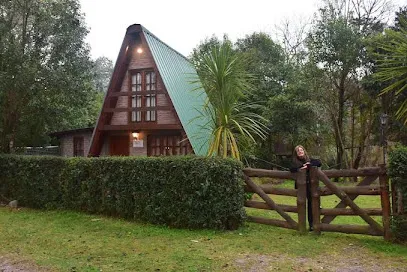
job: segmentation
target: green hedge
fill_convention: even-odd
[[[245,217],[244,207],[244,194],[241,181],[242,165],[234,160],[199,157],[170,157],[148,158],[125,157],[83,158],[72,158],[17,156],[1,155],[0,160],[0,193],[9,199],[17,199],[22,206],[42,209],[47,208],[61,208],[122,217],[128,219],[133,219],[182,228],[201,228],[234,229],[241,225]]]
[[[394,215],[392,219],[392,228],[394,236],[396,240],[402,242],[407,241],[407,147],[399,147],[390,153],[389,160],[389,175],[393,184],[400,190],[402,197],[403,201],[402,202],[403,206],[404,214]]]

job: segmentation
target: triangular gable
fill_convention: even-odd
[[[105,125],[109,123],[112,117],[112,112],[105,112],[103,109],[108,105],[112,106],[118,101],[112,103],[112,99],[108,100],[108,94],[118,90],[119,83],[121,85],[127,71],[129,62],[132,56],[128,49],[132,47],[133,41],[131,37],[135,32],[140,32],[140,38],[144,38],[149,48],[155,63],[175,110],[196,155],[206,155],[207,153],[210,134],[206,128],[209,120],[205,117],[202,117],[200,113],[207,97],[206,94],[198,83],[191,84],[192,81],[197,81],[198,77],[193,65],[183,56],[157,38],[150,32],[140,25],[133,25],[128,28],[119,53],[104,102],[102,110],[92,137],[89,156],[94,156],[100,154],[101,146],[103,142],[104,133],[101,128]]]

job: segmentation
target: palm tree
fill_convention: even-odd
[[[210,129],[211,135],[208,152],[208,156],[215,155],[225,157],[231,157],[241,160],[241,155],[240,150],[243,142],[249,141],[256,142],[255,137],[265,138],[266,127],[264,118],[253,112],[257,105],[252,103],[241,103],[240,100],[252,87],[251,82],[252,76],[245,72],[244,66],[246,61],[241,55],[237,55],[233,50],[230,42],[224,42],[219,45],[213,46],[209,53],[203,55],[201,63],[197,67],[197,71],[202,85],[208,97],[208,99],[201,113],[203,115],[209,116],[209,122],[206,127]]]
[[[397,95],[402,94],[407,88],[407,21],[401,21],[400,29],[399,31],[391,30],[386,30],[385,35],[378,41],[377,47],[382,51],[376,54],[379,68],[377,73],[374,74],[375,78],[381,82],[389,85],[381,91],[381,95],[389,92],[393,92]],[[397,119],[404,119],[404,124],[407,124],[407,100],[404,100],[396,113]]]

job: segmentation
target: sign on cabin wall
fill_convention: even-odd
[[[133,140],[133,147],[143,147],[143,140]]]

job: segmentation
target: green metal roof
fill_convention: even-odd
[[[199,113],[202,109],[207,97],[205,92],[199,83],[191,83],[198,80],[198,76],[195,69],[190,61],[182,55],[167,45],[142,26],[143,32],[157,67],[167,91],[189,140],[196,155],[206,155],[208,150],[209,140],[210,135],[208,129],[204,129],[207,125],[209,120]]]

